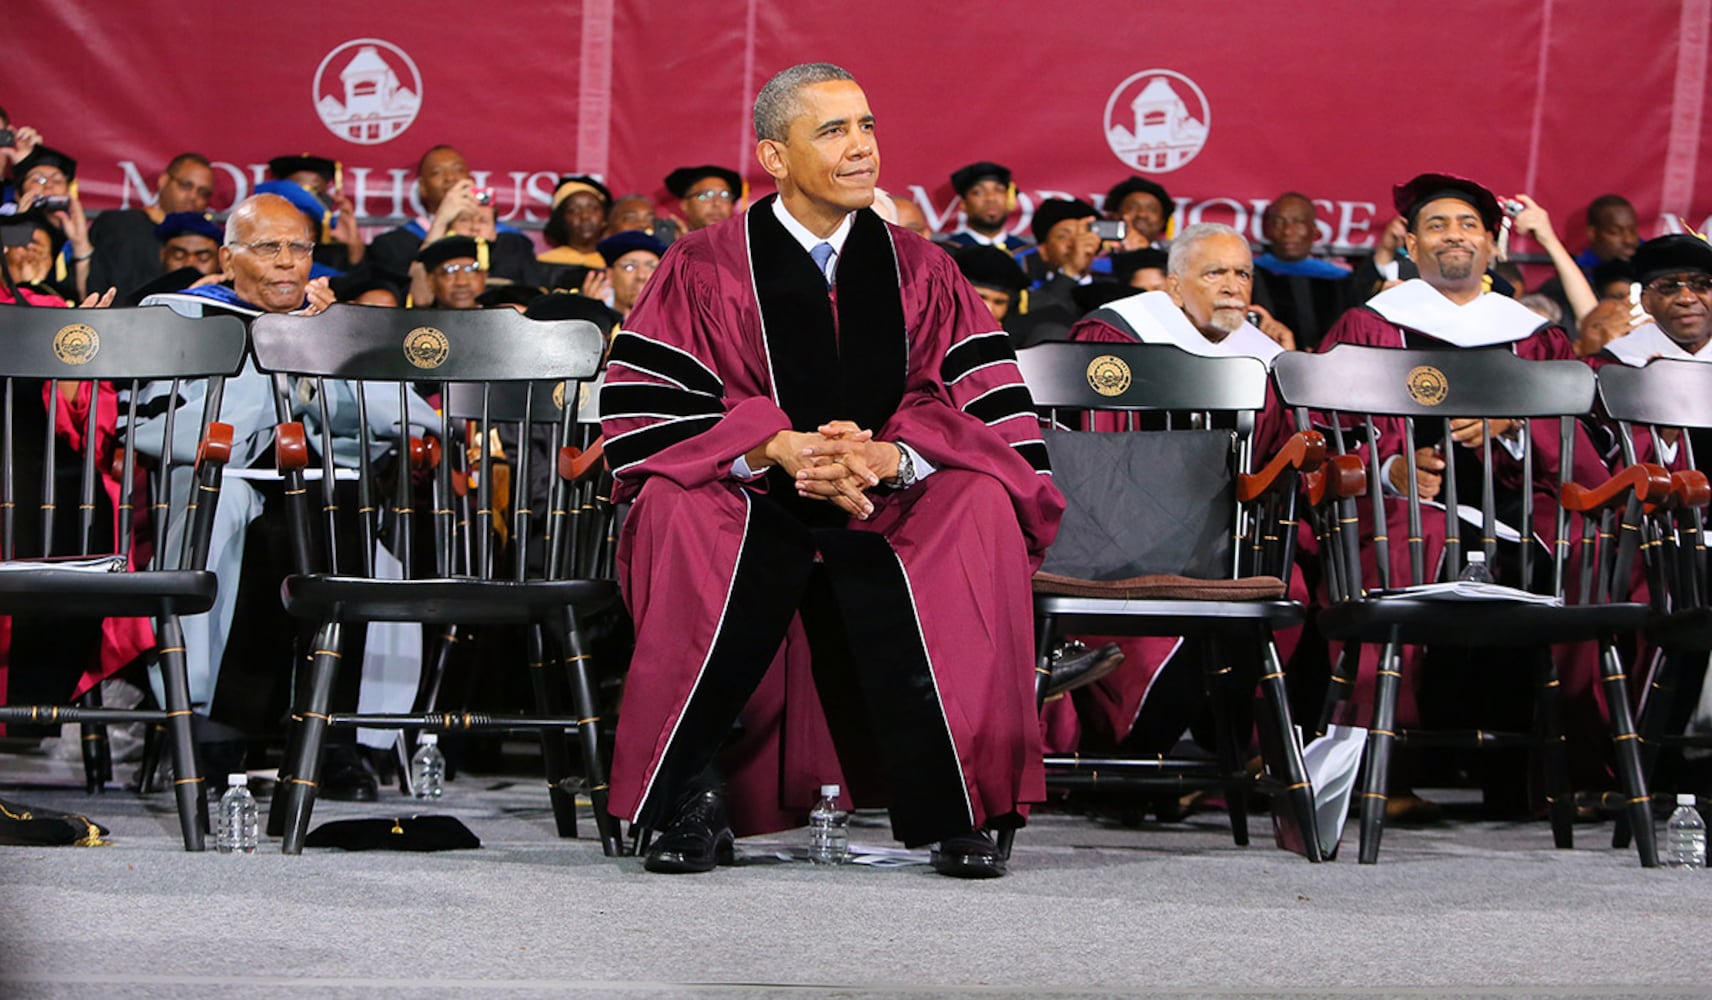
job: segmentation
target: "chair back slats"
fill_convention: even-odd
[[[96,465],[96,447],[86,446],[83,450],[78,515],[79,556],[90,555],[95,525],[96,501],[95,491],[98,475]],[[91,398],[86,416],[83,439],[87,444],[98,440],[101,382],[88,382]]]
[[[1377,547],[1381,586],[1387,590],[1403,583],[1392,579],[1390,551],[1392,543],[1407,544],[1408,539],[1394,540],[1389,537],[1383,503],[1375,502],[1371,507],[1374,535]],[[1369,463],[1369,481],[1376,484],[1384,482],[1382,467],[1380,463],[1377,431],[1374,424],[1370,422],[1364,425]],[[1407,463],[1407,486],[1413,493],[1417,480],[1417,474],[1413,463]],[[1351,568],[1358,568],[1360,563],[1354,563]]]
[[[314,317],[265,316],[251,327],[256,364],[263,371],[318,381],[324,524],[333,565],[374,573],[376,545],[386,543],[408,579],[422,576],[527,579],[533,574],[526,546],[549,518],[528,491],[531,469],[539,470],[540,457],[530,455],[530,414],[550,411],[555,424],[561,415],[550,399],[561,382],[591,378],[600,362],[602,337],[594,325],[579,321],[537,322],[513,311],[377,310],[337,305]],[[356,467],[357,486],[335,489],[333,417],[342,421],[338,444],[359,443],[356,459],[338,459]],[[345,388],[354,396],[359,432],[346,433]],[[507,509],[506,488],[493,474],[509,462],[512,498]],[[501,455],[502,439],[516,431],[516,454]],[[438,395],[438,414],[429,417],[422,401]],[[387,434],[396,438],[390,458],[379,455]],[[354,522],[350,510],[339,511],[340,496],[360,509]],[[360,558],[339,552],[354,543],[362,547]],[[385,413],[395,399],[399,416],[394,422]],[[417,548],[432,539],[433,558]]]
[[[118,541],[118,552],[129,561],[133,546],[134,491],[133,486],[136,469],[136,449],[127,446],[123,450],[121,466],[121,494],[119,506]],[[142,385],[133,379],[126,394],[125,427],[137,427],[138,409],[138,399]]]
[[[169,511],[172,486],[173,456],[174,448],[169,444],[161,449],[161,458],[153,476],[152,491],[153,526],[154,534],[150,568],[156,570],[166,568],[168,556]],[[163,442],[176,442],[176,426],[179,418],[178,407],[170,405],[163,414]],[[180,399],[184,381],[180,379],[169,379],[168,400]],[[198,498],[192,496],[190,503],[195,504]]]
[[[1464,563],[1461,531],[1447,531],[1444,546],[1441,577],[1446,581],[1453,580]],[[1450,460],[1445,463],[1443,482],[1443,499],[1448,518],[1459,509],[1459,462]],[[1439,432],[1440,451],[1444,454],[1453,456],[1451,420],[1443,417],[1439,422]],[[1486,557],[1491,560],[1492,556],[1489,552]],[[1446,524],[1455,524],[1454,520]]]
[[[57,385],[50,382],[46,387],[47,415],[44,432],[42,468],[38,503],[41,525],[41,551],[35,554],[46,557],[53,554],[55,513],[55,489],[57,478],[57,425],[61,399]]]
[[[0,557],[9,560],[15,558],[15,520],[17,499],[15,489],[15,419],[16,403],[15,380],[9,377],[5,380],[4,401],[4,428],[3,457],[0,461],[0,476],[4,477],[0,489],[0,541],[3,545]]]

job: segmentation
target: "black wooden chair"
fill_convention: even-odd
[[[313,809],[320,747],[328,725],[447,730],[536,729],[551,748],[573,729],[581,736],[587,781],[604,850],[620,854],[618,827],[607,811],[605,768],[596,746],[597,716],[578,616],[618,600],[612,580],[571,577],[567,507],[555,501],[546,513],[530,509],[526,491],[508,508],[508,535],[514,542],[529,539],[537,522],[547,526],[546,560],[532,567],[522,544],[502,545],[493,514],[500,500],[490,448],[503,421],[524,440],[533,421],[552,421],[567,469],[575,414],[563,404],[599,364],[602,339],[594,325],[580,321],[536,322],[511,311],[405,311],[336,306],[316,317],[268,316],[256,321],[251,334],[258,367],[274,377],[279,448],[297,569],[282,585],[287,613],[317,626],[305,690],[293,712],[292,728],[269,828],[282,834],[284,853],[300,853]],[[410,622],[439,626],[521,626],[529,629],[531,660],[560,664],[567,670],[577,712],[564,717],[547,701],[538,702],[539,715],[505,717],[467,712],[423,711],[385,716],[330,713],[331,687],[352,627],[374,622]],[[342,392],[361,412],[354,513],[334,485],[329,393]],[[376,403],[384,399],[392,416],[407,410],[410,384],[425,396],[439,396],[438,427],[387,428],[399,445],[392,458],[376,459]],[[574,797],[561,770],[569,755],[553,748],[547,758],[558,827],[574,831]],[[376,578],[371,553],[381,539],[389,540],[402,566],[402,579]],[[317,503],[312,506],[303,474],[313,447],[324,470]],[[529,482],[530,448],[518,448],[510,472],[515,482]],[[321,433],[309,436],[295,415],[302,399]],[[479,414],[467,428],[453,410]],[[453,390],[460,383],[474,386],[474,398]]]
[[[141,721],[165,724],[170,735],[177,804],[185,849],[202,851],[208,817],[191,728],[191,708],[180,616],[208,611],[218,583],[206,566],[210,531],[233,431],[217,421],[224,379],[241,369],[247,340],[242,322],[233,317],[186,319],[165,308],[69,310],[0,305],[0,377],[4,377],[4,420],[0,435],[0,612],[29,627],[80,619],[98,626],[106,618],[150,618],[164,686],[165,709],[101,708],[98,685],[76,705],[8,705],[0,708],[0,723],[82,723],[85,771],[91,792],[112,777],[105,724]],[[201,445],[194,456],[177,455],[159,440],[118,443],[119,428],[138,426],[139,388],[148,381],[166,382],[173,397],[187,381],[208,380],[205,411],[167,417],[166,439],[173,440],[173,419],[199,423]],[[187,524],[182,545],[168,545],[169,527]],[[137,496],[147,496],[148,521],[137,521]],[[114,402],[114,423],[103,421],[101,399]],[[35,665],[12,661],[14,675]],[[140,462],[141,454],[160,455],[157,461]],[[81,418],[70,417],[78,404],[86,410]]]
[[[1245,769],[1247,732],[1233,721],[1259,688],[1261,709],[1257,714],[1265,771],[1257,781],[1274,799],[1273,818],[1281,843],[1315,861],[1322,860],[1311,789],[1292,721],[1273,632],[1303,622],[1303,605],[1285,598],[1294,544],[1293,521],[1298,469],[1319,468],[1324,442],[1316,432],[1297,433],[1262,474],[1249,475],[1253,432],[1267,395],[1267,368],[1255,358],[1202,358],[1169,345],[1049,343],[1019,351],[1019,364],[1042,418],[1055,478],[1069,503],[1060,534],[1035,581],[1037,632],[1037,696],[1044,696],[1052,650],[1068,635],[1179,636],[1198,645],[1217,733],[1217,763],[1156,757],[1047,755],[1048,785],[1065,788],[1223,787],[1237,844],[1248,843],[1246,798],[1257,779]],[[1141,429],[1143,415],[1158,419],[1159,433]]]
[[[1361,643],[1382,646],[1373,717],[1367,739],[1362,805],[1361,863],[1376,863],[1383,829],[1392,746],[1527,747],[1541,753],[1546,797],[1557,847],[1572,847],[1573,807],[1559,719],[1559,685],[1551,644],[1597,642],[1618,775],[1633,820],[1648,816],[1648,800],[1616,637],[1642,629],[1649,611],[1613,583],[1626,556],[1632,560],[1640,504],[1662,494],[1657,472],[1635,468],[1592,490],[1570,480],[1577,419],[1591,412],[1596,383],[1591,369],[1577,361],[1523,361],[1505,348],[1411,351],[1342,345],[1322,354],[1289,353],[1278,358],[1273,373],[1282,400],[1297,411],[1297,425],[1325,427],[1333,457],[1364,453],[1369,503],[1360,508],[1348,497],[1317,518],[1331,604],[1318,615],[1319,630],[1329,639],[1349,644],[1335,669],[1333,691],[1349,691]],[[1378,448],[1380,422],[1400,420],[1403,439],[1419,447],[1438,442],[1447,455],[1471,456],[1449,440],[1451,418],[1520,419],[1525,442],[1533,420],[1557,420],[1561,465],[1553,496],[1537,501],[1532,488],[1521,488],[1517,523],[1527,542],[1506,551],[1506,575],[1524,586],[1482,598],[1423,592],[1423,585],[1453,586],[1466,562],[1461,527],[1446,532],[1441,574],[1427,566],[1423,510],[1413,461],[1406,457],[1408,496],[1385,496]],[[1516,651],[1516,661],[1534,665],[1534,726],[1530,733],[1397,731],[1396,718],[1404,644],[1436,644]],[[1477,494],[1481,522],[1480,545],[1489,566],[1498,566],[1497,462],[1491,447],[1477,450],[1479,483],[1458,482],[1458,461],[1448,462],[1441,496],[1448,511]],[[1364,587],[1357,518],[1371,517],[1370,534],[1381,586]],[[1407,508],[1407,539],[1390,537],[1386,510],[1399,503]],[[1555,526],[1548,540],[1533,531],[1536,503],[1550,503]],[[1408,578],[1392,578],[1393,545],[1408,545]],[[1638,844],[1643,865],[1657,864],[1650,823]],[[1533,447],[1527,447],[1520,462],[1521,483],[1535,482]]]
[[[1677,722],[1677,692],[1686,685],[1691,692],[1703,683],[1712,643],[1712,594],[1707,579],[1706,519],[1712,491],[1699,460],[1712,445],[1712,366],[1693,361],[1654,360],[1641,369],[1612,364],[1599,371],[1599,394],[1605,414],[1616,422],[1624,462],[1634,466],[1645,442],[1653,462],[1672,452],[1669,496],[1645,509],[1642,536],[1638,539],[1654,614],[1645,632],[1652,655],[1645,674],[1638,722],[1644,770],[1650,785],[1660,751],[1666,747],[1712,747],[1712,734],[1683,732]],[[1620,822],[1614,834],[1614,846],[1625,846],[1634,829],[1629,822]]]

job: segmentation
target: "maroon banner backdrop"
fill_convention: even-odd
[[[1572,247],[1586,242],[1580,213],[1594,196],[1613,190],[1635,201],[1645,235],[1712,227],[1712,200],[1697,172],[1712,150],[1702,116],[1709,94],[1712,0],[1631,4],[1619,11],[1561,0],[1451,0],[1424,7],[1351,0],[1228,8],[1151,4],[987,5],[970,15],[908,0],[875,0],[858,9],[772,0],[707,0],[692,9],[659,0],[531,0],[494,7],[373,0],[361,5],[309,2],[260,20],[245,6],[199,2],[74,5],[25,0],[8,17],[44,43],[10,46],[0,65],[0,106],[80,161],[80,192],[89,210],[148,203],[161,168],[177,151],[198,150],[219,164],[218,210],[249,193],[272,156],[306,151],[338,159],[359,214],[374,223],[415,214],[414,163],[430,145],[453,143],[496,194],[503,217],[524,225],[543,221],[559,173],[598,173],[617,192],[641,191],[675,212],[661,180],[674,166],[712,161],[743,171],[758,196],[770,186],[754,161],[749,109],[756,90],[774,72],[797,61],[833,60],[857,74],[879,119],[883,186],[918,203],[941,232],[959,225],[949,172],[979,158],[1012,166],[1020,189],[1017,231],[1043,197],[1095,197],[1132,171],[1160,180],[1178,200],[1177,222],[1230,221],[1258,236],[1259,213],[1276,194],[1296,189],[1319,201],[1323,241],[1342,247],[1369,246],[1389,217],[1389,186],[1421,170],[1447,170],[1541,200]]]

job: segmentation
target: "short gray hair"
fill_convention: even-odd
[[[240,227],[251,219],[258,205],[277,202],[287,207],[303,219],[306,231],[313,238],[314,232],[308,220],[293,203],[278,194],[264,193],[246,198],[232,209],[227,218],[225,227],[224,244],[228,246],[240,243],[239,234]]]
[[[1230,225],[1219,223],[1197,223],[1188,227],[1175,237],[1168,252],[1168,274],[1181,277],[1186,274],[1189,257],[1195,246],[1204,240],[1217,236],[1230,236],[1242,241],[1246,247],[1247,241],[1240,232]]]
[[[753,123],[757,140],[786,141],[790,124],[801,111],[799,92],[802,87],[834,81],[854,81],[853,75],[837,65],[821,62],[796,65],[778,73],[762,88],[756,99],[753,112]]]

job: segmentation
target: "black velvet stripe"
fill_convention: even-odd
[[[627,330],[620,333],[613,342],[610,362],[617,363],[670,380],[690,390],[716,396],[723,394],[723,386],[718,378],[687,354]]]
[[[944,383],[951,384],[979,367],[996,362],[1015,360],[1015,354],[1008,336],[1001,331],[990,335],[970,338],[955,346],[946,356],[941,366],[941,378]]]
[[[875,430],[897,409],[904,392],[908,355],[895,256],[885,224],[869,210],[858,211],[836,266],[837,320],[824,278],[806,251],[775,217],[770,198],[753,206],[746,215],[752,268],[778,402],[798,431],[809,431],[831,420],[848,420]]]
[[[890,792],[893,836],[911,846],[935,842],[968,831],[971,823],[964,780],[923,642],[906,578],[888,541],[877,533],[819,529],[813,533],[848,634],[855,638],[851,658],[873,728],[873,741],[881,750],[880,768]]]
[[[964,411],[990,425],[1002,419],[1020,414],[1034,414],[1032,397],[1025,386],[1013,385],[991,391],[963,406]]]
[[[1038,472],[1050,472],[1050,462],[1047,449],[1043,442],[1035,441],[1012,444],[1013,449],[1030,463],[1031,467]]]
[[[622,469],[651,457],[657,452],[710,429],[716,425],[718,418],[710,416],[662,422],[609,440],[605,443],[605,453],[612,469]]]
[[[666,385],[643,383],[606,384],[601,390],[600,406],[602,418],[659,416],[676,417],[715,415],[723,413],[723,406],[718,398]]]
[[[668,824],[682,795],[714,760],[777,651],[801,601],[814,562],[812,537],[800,524],[764,497],[751,496],[744,544],[737,562],[719,632],[708,655],[699,682],[685,705],[676,730],[659,763],[651,789],[638,815],[638,822],[656,830]]]

